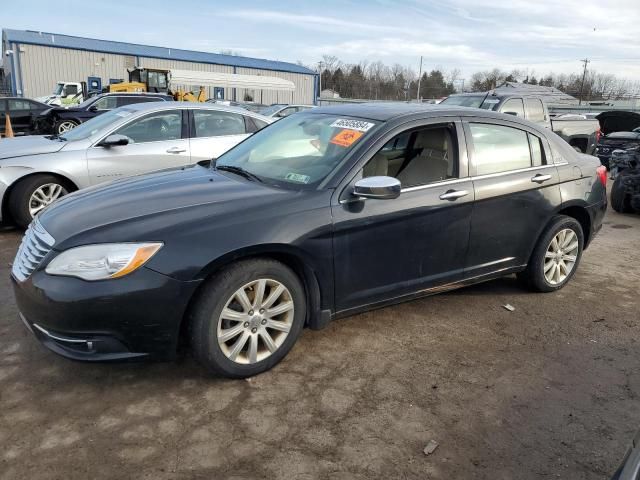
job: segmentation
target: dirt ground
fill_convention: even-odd
[[[549,295],[524,292],[512,277],[336,321],[321,332],[305,331],[289,356],[276,369],[246,382],[210,378],[189,358],[174,363],[93,365],[70,362],[43,349],[19,322],[8,278],[20,234],[16,231],[0,232],[0,479],[316,479],[418,478],[423,479],[606,479],[614,472],[640,422],[640,308],[640,216],[622,216],[609,211],[602,232],[585,254],[577,275],[564,290]],[[422,451],[431,439],[440,445],[429,457]],[[512,313],[502,307],[506,302],[516,307]]]

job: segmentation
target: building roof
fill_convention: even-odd
[[[306,74],[316,74],[312,70],[296,64],[285,62],[239,56],[169,48],[95,39],[52,33],[23,30],[4,29],[3,34],[8,42],[37,45],[116,54],[213,64],[277,71]]]

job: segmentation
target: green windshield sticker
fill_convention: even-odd
[[[310,180],[310,176],[296,173],[288,173],[285,175],[285,179],[293,182],[305,184],[308,184]]]

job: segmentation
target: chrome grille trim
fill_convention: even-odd
[[[55,243],[55,239],[45,230],[36,218],[29,226],[25,233],[13,263],[12,269],[12,273],[16,279],[22,282],[26,280],[40,264],[46,255],[48,254]]]

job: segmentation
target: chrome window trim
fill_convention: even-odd
[[[462,178],[450,179],[426,184],[403,188],[401,189],[401,193],[417,191],[425,189],[432,188],[465,182],[471,181],[471,177],[464,177]]]
[[[559,164],[551,164],[547,165],[544,165],[532,167],[525,168],[493,173],[490,174],[478,175],[470,177],[473,180],[482,180],[482,179],[498,177],[507,175],[527,172],[541,170],[549,168],[555,167]]]

